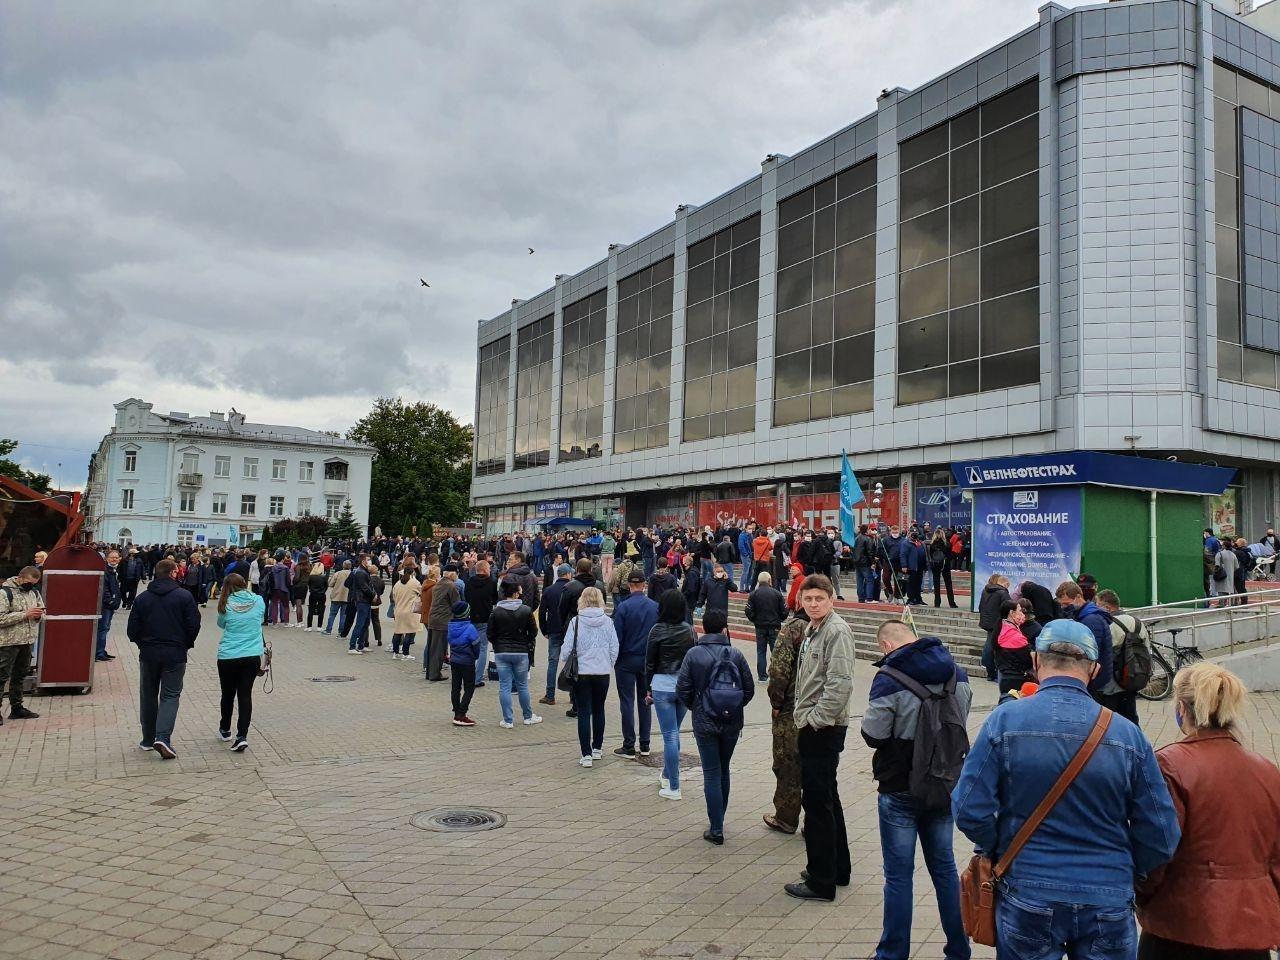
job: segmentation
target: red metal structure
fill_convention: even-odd
[[[10,577],[23,567],[32,564],[36,550],[50,550],[75,541],[85,521],[80,508],[81,493],[77,492],[58,492],[43,494],[8,476],[0,475],[0,579]]]
[[[101,609],[105,562],[94,548],[81,545],[63,545],[50,553],[43,568],[44,578],[42,586],[46,608],[37,649],[37,688],[78,687],[87,692],[92,688],[97,627]]]

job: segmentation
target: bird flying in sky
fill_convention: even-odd
[[[528,252],[531,256],[535,252],[534,248],[530,247],[528,248]]]
[[[420,282],[423,287],[430,287],[430,284],[425,281],[425,279],[420,278]]]

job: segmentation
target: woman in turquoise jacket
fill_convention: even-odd
[[[249,590],[246,580],[238,574],[230,574],[225,579],[218,603],[217,625],[223,631],[218,650],[218,672],[221,690],[221,719],[217,736],[224,742],[232,741],[231,724],[233,702],[238,702],[237,730],[231,750],[241,753],[248,748],[247,736],[252,714],[252,688],[259,671],[264,648],[262,627],[266,604],[261,596]]]

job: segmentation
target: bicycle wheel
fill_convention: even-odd
[[[1186,665],[1203,661],[1204,658],[1201,652],[1196,647],[1189,647],[1187,648],[1180,648],[1176,659],[1179,669]]]
[[[1166,699],[1172,692],[1172,679],[1173,673],[1168,663],[1160,652],[1152,649],[1152,674],[1147,684],[1141,690],[1137,691],[1137,695],[1146,700],[1155,702]]]

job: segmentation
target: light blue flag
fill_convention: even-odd
[[[856,529],[854,507],[866,499],[846,454],[842,450],[842,465],[840,491],[841,499],[840,503],[841,537],[846,544],[852,545],[856,537]]]

